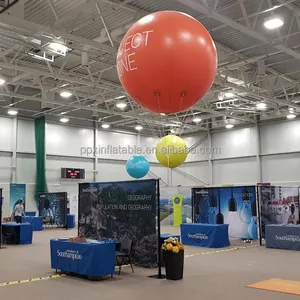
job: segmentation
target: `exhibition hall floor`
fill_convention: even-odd
[[[198,298],[208,300],[226,300],[239,299],[248,300],[252,299],[277,300],[292,299],[298,296],[247,288],[246,285],[273,278],[278,278],[292,280],[300,280],[299,271],[299,253],[294,251],[272,250],[252,244],[239,244],[236,240],[227,251],[215,252],[219,249],[187,247],[186,252],[184,279],[177,282],[147,278],[158,271],[135,268],[136,273],[132,274],[130,268],[124,268],[122,275],[99,282],[92,282],[82,279],[67,276],[58,278],[27,283],[17,283],[1,287],[1,283],[44,277],[55,274],[50,268],[49,239],[70,236],[76,236],[77,230],[46,230],[42,232],[35,232],[33,245],[13,246],[0,250],[0,291],[1,299],[18,299],[27,300],[36,299],[53,300],[53,298],[78,300],[87,299],[129,299],[159,299],[166,297],[173,300]],[[164,232],[170,232],[167,228],[163,228]]]

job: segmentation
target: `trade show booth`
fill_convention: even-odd
[[[43,218],[44,228],[67,228],[67,192],[59,192],[57,193],[43,193],[39,194],[39,203],[38,207],[39,211],[39,216]]]
[[[215,224],[219,225],[224,224],[228,224],[228,233],[230,238],[253,239],[258,239],[257,222],[257,203],[256,190],[255,186],[233,186],[229,187],[210,187],[192,188],[192,219],[193,223],[211,224]]]
[[[110,239],[118,241],[127,239],[131,245],[132,262],[137,265],[144,267],[157,267],[157,259],[158,255],[157,246],[158,236],[160,233],[157,225],[159,193],[159,184],[157,180],[139,180],[135,181],[109,182],[97,183],[93,182],[79,184],[79,223],[78,228],[79,236],[84,236],[90,239],[99,240]]]
[[[261,234],[260,235],[260,244],[261,246],[265,240],[266,247],[272,248],[296,250],[300,250],[300,246],[299,205],[299,187],[273,186],[261,186],[257,187],[257,191],[261,216],[259,226]]]

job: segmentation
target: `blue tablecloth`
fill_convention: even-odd
[[[230,245],[228,230],[229,225],[227,224],[216,225],[214,224],[187,223],[181,225],[181,241],[184,245],[188,245],[204,247],[215,248],[219,248],[226,247]]]
[[[67,228],[70,229],[75,227],[75,215],[72,214],[68,214],[67,217]]]
[[[20,244],[32,244],[33,232],[33,228],[31,224],[29,223],[25,223],[19,224],[12,222],[10,223],[6,223],[2,224],[2,226],[3,228],[8,227],[15,227],[16,233],[20,236],[18,237],[19,243]]]
[[[42,231],[43,229],[43,217],[33,217],[25,216],[27,217],[22,217],[22,223],[28,223],[32,224],[33,230],[34,231]]]
[[[34,211],[27,211],[29,212],[25,212],[25,215],[29,217],[33,217],[36,216],[36,212]]]
[[[300,250],[300,226],[291,224],[287,225],[281,225],[275,224],[273,225],[266,225],[265,228],[265,233],[266,247],[269,248],[285,249],[292,250]]]
[[[72,243],[67,240],[50,240],[51,260],[51,268],[54,269],[69,273],[73,273],[83,275],[94,277],[100,277],[113,274],[115,269],[115,262],[116,242],[75,243]]]

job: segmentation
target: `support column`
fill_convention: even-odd
[[[17,130],[18,122],[17,117],[14,117],[13,119],[13,123],[12,142],[12,160],[11,167],[12,165],[11,174],[11,183],[16,183],[17,181],[16,171],[17,165],[17,156],[16,158],[17,152]]]
[[[99,143],[98,138],[98,122],[95,122],[94,135],[94,163],[93,178],[94,182],[97,182],[98,180],[98,171],[99,173],[98,164],[99,154],[97,150],[98,150]]]
[[[138,132],[136,138],[136,145],[138,149],[141,145],[140,141],[141,137],[140,136],[140,132]]]
[[[37,201],[39,193],[43,193],[48,191],[47,187],[46,176],[46,147],[45,143],[46,131],[46,127],[45,116],[35,119],[35,137],[36,159],[36,175],[35,196],[35,200]]]
[[[262,174],[261,159],[261,155],[260,157],[261,151],[261,144],[260,131],[260,127],[257,121],[256,125],[255,129],[256,129],[255,133],[256,137],[256,154],[257,172],[257,182],[262,182]]]
[[[213,159],[212,154],[212,137],[210,129],[208,132],[208,141],[209,145],[208,146],[210,150],[208,162],[209,168],[209,185],[213,185],[213,170],[212,157]]]

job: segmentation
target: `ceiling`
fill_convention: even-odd
[[[17,108],[19,117],[36,118],[45,115],[49,122],[59,122],[62,116],[68,117],[70,125],[85,127],[100,127],[104,123],[109,123],[112,130],[134,131],[137,124],[142,125],[144,134],[163,135],[172,129],[178,134],[200,133],[212,129],[224,128],[227,123],[237,126],[247,126],[286,118],[292,111],[296,116],[300,111],[300,18],[300,0],[122,0],[9,0],[1,0],[0,5],[5,6],[9,2],[12,6],[0,14],[0,74],[5,80],[5,84],[0,87],[0,115],[7,115],[7,110],[12,107]],[[209,31],[215,41],[218,53],[218,73],[213,86],[208,94],[189,110],[176,114],[167,115],[153,114],[138,106],[127,97],[119,82],[115,65],[117,50],[122,37],[133,23],[149,13],[162,10],[175,10],[187,13],[199,20]],[[280,15],[284,20],[284,24],[279,30],[267,30],[263,24],[265,19],[273,14]],[[49,45],[54,42],[62,43],[69,48],[65,55],[49,53]],[[125,109],[115,107],[121,98],[128,103]],[[60,93],[66,90],[73,94],[70,98],[61,98]],[[267,109],[259,110],[256,105],[263,102],[267,105]],[[195,117],[201,118],[201,122],[192,122]],[[37,59],[45,54],[48,59]]]

